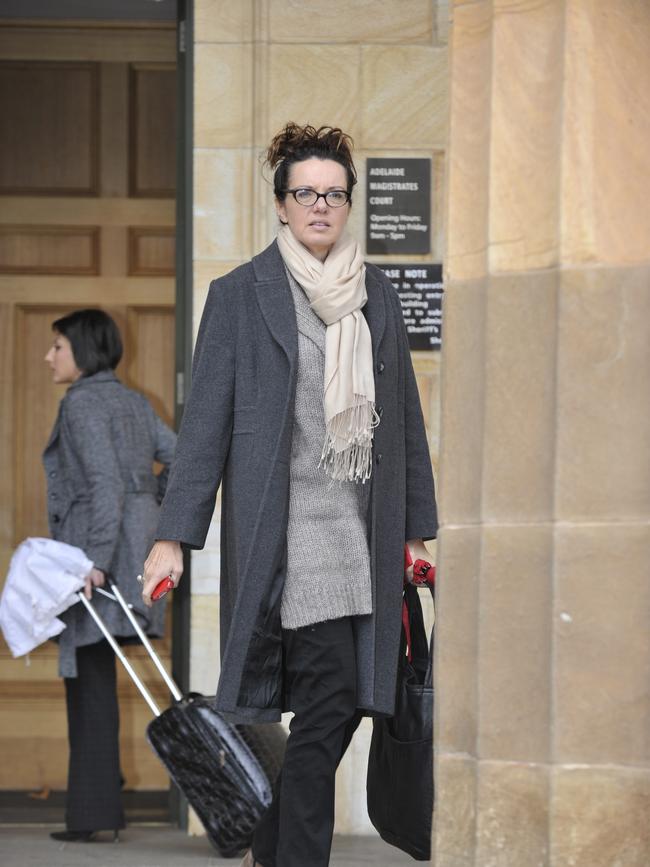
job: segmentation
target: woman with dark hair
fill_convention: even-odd
[[[164,635],[164,605],[153,611],[142,604],[136,579],[153,540],[167,472],[174,453],[176,436],[158,417],[144,396],[122,385],[113,371],[122,357],[122,340],[114,320],[101,310],[85,308],[53,322],[54,341],[45,358],[52,371],[54,382],[70,386],[61,402],[57,418],[43,456],[47,482],[47,508],[52,538],[81,548],[94,565],[86,580],[85,595],[91,599],[93,587],[101,587],[109,575],[133,606],[147,632],[155,638]],[[78,603],[59,616],[67,625],[59,637],[59,674],[65,678],[70,753],[66,811],[66,831],[51,833],[54,840],[89,841],[97,831],[124,828],[119,751],[119,721],[114,653],[84,608]],[[96,593],[92,602],[117,638],[128,641],[135,633],[119,605]],[[153,463],[158,460],[165,468],[159,476],[154,475]]]
[[[259,824],[244,865],[270,867],[323,867],[328,864],[333,831],[335,771],[362,716],[393,714],[400,640],[405,541],[415,558],[430,559],[422,540],[437,535],[435,493],[427,440],[399,298],[381,269],[364,262],[360,245],[345,232],[356,178],[349,138],[338,128],[288,125],[271,141],[266,158],[274,173],[275,204],[280,224],[275,242],[251,261],[211,284],[195,349],[192,386],[153,548],[145,565],[144,601],[150,604],[153,587],[169,573],[177,584],[182,572],[182,547],[203,547],[219,485],[223,483],[220,610],[222,663],[215,707],[236,722],[276,721],[284,710],[293,711],[285,758],[273,802]]]

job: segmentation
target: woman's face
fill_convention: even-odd
[[[347,203],[341,207],[330,207],[321,196],[313,205],[305,206],[296,202],[292,194],[288,193],[283,201],[276,200],[276,208],[279,218],[288,224],[294,236],[320,261],[324,261],[332,247],[342,234],[350,214],[350,204]],[[332,190],[340,190],[347,191],[347,176],[345,168],[338,162],[328,159],[319,159],[314,157],[292,164],[289,173],[289,189],[295,190],[305,188],[314,190],[319,193],[326,193]]]
[[[77,368],[73,354],[70,342],[64,335],[55,332],[55,338],[52,346],[46,355],[44,360],[49,364],[53,374],[53,381],[59,384],[63,384],[75,382],[82,375],[82,371]]]

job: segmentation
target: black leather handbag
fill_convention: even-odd
[[[408,584],[403,591],[407,617],[402,634],[395,715],[391,718],[375,718],[369,756],[367,783],[368,813],[372,823],[382,838],[420,861],[429,861],[431,856],[431,837],[434,796],[433,771],[433,633],[428,641],[417,587]]]

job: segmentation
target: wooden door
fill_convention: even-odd
[[[0,360],[0,581],[4,579],[13,548],[26,537],[48,535],[41,456],[64,389],[53,384],[43,359],[52,341],[51,321],[63,314],[84,306],[100,306],[116,318],[124,337],[125,353],[117,372],[124,382],[146,393],[161,416],[171,425],[174,411],[174,347],[175,35],[172,27],[81,26],[39,22],[36,26],[10,22],[0,27]],[[4,641],[0,640],[0,789],[66,788],[67,742],[63,683],[57,676],[57,647],[50,642],[30,655],[29,661],[12,659]],[[142,733],[151,714],[121,670],[119,677],[122,761],[127,787],[141,789],[167,788],[167,778],[146,744]],[[168,700],[142,650],[128,651],[163,704]],[[158,644],[164,659],[170,663],[169,637]]]

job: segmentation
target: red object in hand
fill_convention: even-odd
[[[416,585],[434,584],[435,580],[435,567],[427,561],[420,559],[415,561],[413,568],[413,576],[412,583]]]
[[[157,601],[167,594],[169,591],[174,589],[175,585],[171,577],[167,576],[154,588],[151,597],[153,601]]]
[[[414,564],[412,558],[407,543],[404,548],[404,573],[413,564],[413,574],[412,583],[420,586],[428,583],[434,585],[435,577],[435,566],[427,561],[421,559],[417,559]],[[409,583],[405,576],[404,583]]]
[[[404,550],[404,569],[405,573],[409,566],[413,565],[413,574],[412,583],[416,586],[421,586],[427,584],[433,585],[435,581],[435,566],[425,560],[417,559],[414,564],[407,544],[406,544]],[[408,662],[412,662],[412,652],[410,626],[408,610],[405,599],[402,608],[402,623],[404,628],[406,639],[406,649]],[[409,582],[405,574],[404,583],[406,586]]]

